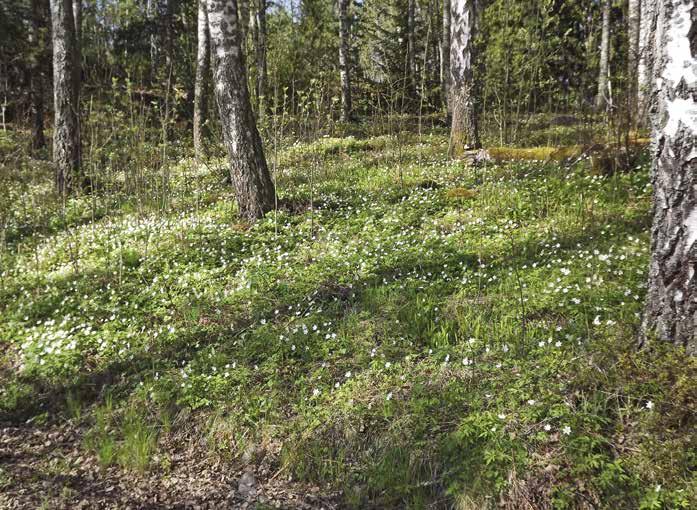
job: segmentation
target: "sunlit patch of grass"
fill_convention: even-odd
[[[449,198],[455,200],[466,200],[474,198],[477,196],[477,192],[475,190],[459,187],[455,188],[447,189],[446,196]]]
[[[495,161],[516,161],[520,160],[545,161],[551,159],[552,155],[558,152],[559,149],[555,147],[540,147],[526,148],[504,147],[491,147],[486,150]]]

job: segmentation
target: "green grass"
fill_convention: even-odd
[[[220,182],[218,165],[196,170],[185,160],[171,169],[171,194],[166,212],[131,197],[102,193],[69,201],[63,215],[55,203],[36,199],[39,187],[11,178],[13,200],[37,208],[10,218],[0,286],[0,417],[16,420],[55,409],[57,394],[63,394],[67,415],[90,426],[84,445],[102,463],[140,471],[154,468],[159,439],[194,421],[202,426],[213,454],[237,460],[254,445],[282,444],[278,461],[292,476],[341,489],[345,504],[358,508],[494,507],[500,500],[514,509],[526,501],[540,507],[574,508],[589,502],[604,508],[686,508],[697,502],[694,361],[675,349],[663,346],[637,352],[634,344],[645,294],[650,196],[647,161],[631,172],[594,176],[586,161],[569,168],[550,162],[519,161],[472,168],[446,160],[447,139],[429,134],[399,147],[389,136],[370,140],[328,139],[282,151],[277,179],[282,208],[250,227],[237,221],[232,192]],[[49,182],[46,168],[32,167],[31,183]],[[50,218],[51,229],[39,226],[36,217]]]

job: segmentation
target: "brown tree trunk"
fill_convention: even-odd
[[[602,110],[606,108],[610,101],[609,88],[609,68],[610,46],[610,20],[612,0],[602,0],[602,28],[600,56],[598,84],[598,91],[596,97],[595,106],[598,111]]]
[[[46,50],[47,46],[46,35],[46,21],[40,0],[31,0],[31,22],[29,34],[29,40],[32,51],[29,69],[29,79],[30,85],[32,129],[31,147],[32,151],[37,151],[46,147],[46,141],[44,131],[44,72],[46,68]]]
[[[444,105],[445,103],[448,116],[450,112],[449,99],[450,61],[451,18],[450,20],[451,10],[451,0],[443,0],[443,19],[442,30],[441,53],[441,61],[440,76]]]
[[[81,153],[80,148],[79,115],[79,74],[78,51],[73,14],[72,0],[51,0],[51,13],[53,48],[54,125],[53,150],[53,159],[55,167],[55,183],[57,191],[64,195],[73,189],[79,173]]]
[[[350,67],[349,42],[349,25],[348,8],[350,0],[339,0],[340,41],[339,50],[339,63],[341,83],[342,101],[341,121],[350,122],[352,118],[352,103],[351,90]]]
[[[205,147],[205,141],[208,131],[206,124],[208,116],[207,110],[210,85],[210,39],[207,12],[204,0],[199,0],[198,5],[197,32],[197,53],[194,98],[193,127],[193,136],[195,156],[198,162],[204,157]]]
[[[474,38],[476,34],[476,14],[473,0],[452,0],[451,5],[450,104],[452,114],[449,153],[452,158],[460,157],[466,150],[481,147],[478,130],[477,99],[475,95],[475,85],[473,73],[473,66],[475,58]]]
[[[654,163],[652,171],[652,182],[654,190],[653,217],[648,293],[644,324],[645,336],[650,337],[655,334],[659,339],[684,346],[689,353],[697,354],[697,261],[697,35],[697,6],[694,0],[661,0],[658,6],[659,10],[654,76],[656,85],[657,111],[653,119],[654,137]]]
[[[244,58],[241,40],[241,20],[238,16],[237,2],[233,0],[206,0],[210,35],[216,97],[223,133],[224,142],[228,152],[231,180],[235,189],[240,215],[250,220],[258,219],[274,207],[275,191],[266,163],[261,138],[258,131],[250,102]]]

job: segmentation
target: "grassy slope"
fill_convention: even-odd
[[[232,196],[213,170],[194,171],[186,161],[173,169],[167,214],[155,214],[147,200],[111,196],[71,202],[64,217],[53,212],[39,169],[9,189],[18,209],[8,231],[9,248],[2,256],[0,295],[0,420],[51,419],[57,413],[91,427],[82,444],[104,464],[167,472],[167,463],[157,453],[157,438],[172,434],[183,415],[206,425],[211,454],[237,460],[250,447],[281,447],[277,463],[295,477],[341,489],[347,506],[405,507],[482,505],[631,508],[667,508],[695,504],[695,362],[669,347],[637,352],[632,348],[645,293],[649,193],[646,164],[628,174],[594,177],[584,162],[567,169],[556,163],[522,162],[471,168],[445,161],[446,140],[437,134],[399,149],[388,138],[326,140],[282,152],[278,180],[283,208],[252,227],[235,222]]]

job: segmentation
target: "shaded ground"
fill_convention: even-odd
[[[167,509],[275,508],[303,509],[336,508],[335,495],[321,495],[320,487],[293,483],[283,471],[278,469],[272,452],[268,453],[258,464],[246,466],[234,465],[209,457],[205,444],[197,444],[194,434],[171,437],[162,446],[161,455],[167,459],[168,471],[156,470],[141,474],[128,472],[118,467],[103,468],[81,448],[82,431],[67,423],[42,426],[29,425],[19,426],[3,425],[0,429],[0,508],[11,510],[31,508],[74,509],[100,508]]]

